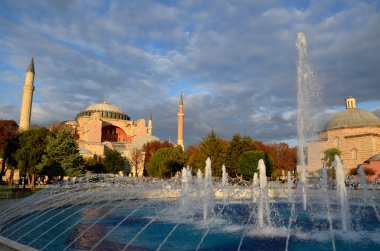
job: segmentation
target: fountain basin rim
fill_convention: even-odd
[[[38,251],[38,250],[31,247],[29,247],[15,241],[9,239],[0,235],[0,250],[2,246],[6,248],[6,250],[11,250],[28,251]]]

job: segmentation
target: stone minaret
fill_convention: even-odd
[[[184,143],[183,139],[184,131],[184,119],[183,104],[183,100],[182,91],[181,93],[180,101],[179,105],[178,120],[178,132],[177,145],[180,145],[184,151]]]
[[[152,135],[152,127],[153,129],[152,124],[152,114],[150,111],[148,125],[147,135]]]
[[[20,116],[19,129],[22,131],[28,130],[30,127],[32,104],[34,88],[34,77],[35,73],[34,66],[34,62],[33,57],[32,57],[28,67],[26,73],[25,81],[23,89],[23,95],[21,111]]]

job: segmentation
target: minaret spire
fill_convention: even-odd
[[[29,129],[30,127],[31,116],[32,104],[34,88],[34,78],[35,72],[34,65],[34,61],[33,57],[32,57],[28,66],[26,73],[25,81],[23,89],[23,94],[21,110],[20,114],[20,118],[19,127],[20,131],[24,131]]]
[[[26,72],[33,72],[31,73],[35,74],[34,64],[34,60],[33,57],[32,57],[29,64]]]
[[[177,145],[180,145],[184,151],[184,143],[183,139],[184,131],[184,119],[183,102],[183,96],[181,91],[180,101],[179,104],[178,121],[178,130]]]
[[[152,124],[152,112],[150,111],[148,124],[148,128],[147,135],[152,135],[152,127],[153,129]]]

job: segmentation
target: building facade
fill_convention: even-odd
[[[100,156],[104,156],[107,150],[116,150],[126,157],[132,162],[133,155],[136,150],[141,150],[143,144],[160,139],[152,135],[152,128],[151,113],[147,128],[144,119],[133,120],[117,106],[109,103],[105,100],[102,102],[96,103],[91,105],[77,115],[75,121],[66,121],[65,124],[73,129],[78,137],[77,142],[80,149],[80,153],[85,157],[91,157],[95,155]],[[138,168],[131,167],[131,172],[133,176],[143,176],[143,161],[139,161]]]
[[[308,171],[311,172],[319,170],[323,165],[322,159],[324,154],[323,153],[326,149],[333,148],[338,148],[341,152],[341,159],[347,174],[348,172],[380,152],[380,118],[371,112],[356,107],[356,101],[354,97],[349,97],[345,99],[346,103],[346,109],[335,114],[326,124],[323,131],[320,132],[317,140],[308,142]]]

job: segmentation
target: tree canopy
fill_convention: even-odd
[[[9,165],[9,157],[10,159],[14,148],[14,144],[10,146],[11,142],[15,140],[17,138],[18,134],[18,126],[15,120],[0,120],[0,155],[3,159],[1,168],[0,173],[0,182],[2,179],[2,175],[3,177],[5,169],[5,165],[6,161]]]
[[[205,169],[205,161],[209,156],[211,160],[212,171],[212,175],[220,177],[222,176],[222,165],[226,163],[226,152],[228,143],[224,140],[217,136],[216,132],[212,130],[208,136],[204,138],[197,147],[195,153],[194,151],[195,156],[193,158],[189,159],[188,164],[195,169],[200,169],[203,173]]]
[[[54,130],[48,135],[45,154],[43,155],[41,166],[42,164],[44,174],[50,176],[61,176],[65,175],[70,176],[76,176],[84,172],[84,161],[83,157],[79,154],[79,150],[76,142],[70,129],[65,126],[60,126]]]
[[[21,173],[26,173],[28,179],[29,187],[34,191],[34,184],[37,173],[42,170],[42,166],[40,165],[43,155],[44,155],[48,137],[50,135],[50,131],[46,128],[42,127],[40,128],[30,129],[22,133],[19,138],[19,148],[16,153],[16,159],[18,164],[18,168]]]
[[[339,149],[335,148],[328,148],[330,149],[326,149],[324,152],[323,160],[326,166],[328,167],[332,167],[332,165],[335,159],[335,155],[339,156],[340,158],[341,154],[341,151]]]
[[[247,136],[243,137],[242,137],[238,134],[234,134],[230,142],[228,143],[227,150],[226,169],[230,176],[236,176],[240,174],[241,174],[240,169],[240,158],[244,152],[249,151],[256,150],[257,148],[255,144],[253,139]]]
[[[244,179],[251,179],[253,176],[253,174],[258,172],[258,163],[260,159],[264,159],[266,154],[262,151],[258,150],[254,150],[252,151],[246,151],[242,153],[240,158],[239,159],[239,166],[240,172],[242,175]]]
[[[106,171],[106,172],[111,173],[117,174],[120,171],[125,171],[127,167],[127,159],[120,154],[117,150],[109,150],[105,152],[104,166]]]
[[[174,176],[176,172],[181,170],[185,163],[185,155],[181,147],[177,146],[178,147],[172,147],[162,148],[157,151],[152,156],[148,163],[146,163],[146,170],[149,176],[163,178],[168,178]]]

